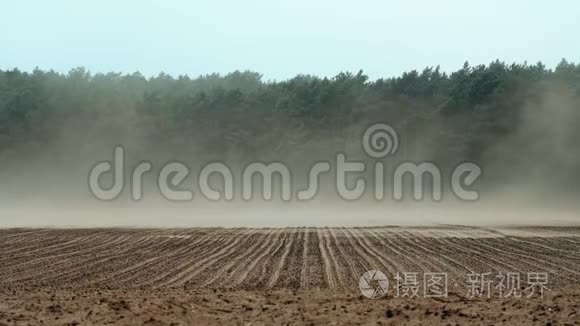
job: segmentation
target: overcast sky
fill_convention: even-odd
[[[362,0],[354,1],[326,0],[230,0],[162,0],[107,0],[91,1],[71,0],[3,1],[0,5],[0,68],[30,70],[36,67],[64,72],[81,65],[94,72],[130,72],[139,71],[148,76],[155,75],[162,71],[175,75],[184,74],[195,76],[208,73],[250,69],[264,74],[265,79],[284,79],[300,73],[332,76],[341,71],[355,71],[362,69],[373,78],[394,76],[404,71],[439,64],[446,71],[457,69],[467,60],[473,64],[488,63],[497,58],[509,62],[536,62],[540,60],[552,67],[563,57],[576,62],[580,61],[580,1],[572,0],[478,0]]]

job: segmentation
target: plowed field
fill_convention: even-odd
[[[0,322],[38,323],[40,319],[47,322],[105,323],[106,312],[94,313],[104,302],[115,318],[122,316],[122,323],[141,324],[147,321],[165,324],[172,320],[182,323],[224,321],[240,323],[259,311],[263,323],[306,322],[395,322],[399,317],[411,322],[413,314],[440,321],[442,312],[432,315],[436,309],[477,309],[462,315],[477,314],[470,322],[532,322],[533,318],[545,324],[550,319],[578,323],[580,316],[578,309],[580,282],[580,228],[486,228],[443,226],[435,227],[313,228],[239,228],[155,229],[0,229],[0,285],[3,302],[0,306]],[[493,282],[497,273],[520,273],[522,292],[528,273],[543,272],[549,275],[546,298],[495,298],[484,293],[481,298],[468,298],[468,273],[490,273]],[[396,273],[417,272],[420,289],[424,273],[446,273],[448,280],[448,298],[435,300],[423,298],[421,291],[417,298],[400,298],[395,294]],[[359,279],[368,270],[380,270],[390,279],[391,287],[385,298],[373,300],[360,296]],[[568,302],[556,315],[534,315],[537,305],[551,303],[559,298]],[[181,312],[163,319],[159,313],[148,312],[146,307],[157,302],[156,309],[172,300],[176,306],[170,309]],[[337,315],[335,319],[317,319],[307,304],[317,301],[331,312],[317,318]],[[476,306],[497,305],[498,315],[492,318],[485,313]],[[499,309],[513,301],[521,305],[508,307],[505,318]],[[444,319],[460,318],[459,310],[455,310]],[[236,298],[238,302],[215,302],[227,297]],[[70,308],[61,301],[73,296]],[[340,319],[340,314],[351,315],[352,319]]]

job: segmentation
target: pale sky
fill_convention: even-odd
[[[193,76],[215,72],[223,73],[248,69],[263,73],[265,79],[285,79],[300,73],[331,77],[341,71],[357,71],[362,68],[371,78],[390,77],[412,69],[419,69],[440,64],[444,71],[456,70],[467,60],[473,64],[488,63],[497,58],[501,60],[534,63],[540,60],[552,68],[563,57],[575,62],[580,62],[580,1],[572,0],[537,1],[533,0],[423,0],[365,0],[351,1],[329,0],[210,0],[204,1],[188,0],[105,0],[93,1],[71,0],[19,0],[0,3],[0,69],[32,70],[35,66],[65,72],[81,65],[93,72],[140,72],[149,77],[162,71],[173,75],[186,74]]]

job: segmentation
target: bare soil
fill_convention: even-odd
[[[280,228],[108,229],[0,229],[0,324],[99,324],[114,323],[123,325],[220,324],[395,324],[539,324],[559,324],[580,325],[580,228],[568,227],[489,228],[452,226],[433,227],[313,228]],[[367,270],[379,270],[389,278],[390,286],[385,296],[372,300],[360,294],[359,280]],[[424,294],[424,273],[447,273],[447,297],[426,298]],[[520,298],[502,297],[494,287],[499,284],[496,274],[509,272],[521,275]],[[418,273],[417,297],[404,297],[397,293],[396,275],[405,272]],[[546,272],[549,278],[543,299],[537,291],[527,298],[526,278],[532,272]],[[470,294],[469,273],[490,273],[491,290],[475,297]]]

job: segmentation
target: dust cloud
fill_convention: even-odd
[[[365,158],[360,147],[361,128],[345,131],[353,133],[348,142],[340,143],[333,139],[314,139],[297,152],[275,153],[246,157],[233,153],[211,156],[195,143],[173,144],[145,142],[138,132],[123,126],[109,126],[111,132],[102,132],[102,137],[89,137],[79,131],[97,127],[77,121],[63,121],[59,133],[43,144],[33,144],[3,152],[0,191],[0,227],[180,227],[226,226],[233,227],[433,225],[448,224],[485,226],[504,225],[576,225],[580,223],[580,208],[576,202],[580,191],[577,173],[580,163],[580,148],[576,143],[580,133],[576,127],[580,124],[580,107],[574,90],[564,86],[549,85],[536,101],[531,101],[520,111],[517,129],[486,151],[478,164],[483,168],[483,177],[473,188],[479,191],[480,199],[474,202],[460,201],[445,187],[443,201],[433,203],[430,199],[394,201],[387,190],[384,200],[376,201],[368,193],[363,199],[352,202],[341,200],[336,193],[332,177],[321,181],[322,195],[311,201],[269,202],[258,199],[247,202],[240,200],[240,190],[236,189],[234,202],[208,202],[197,191],[192,202],[178,203],[165,200],[156,187],[155,174],[164,163],[175,161],[183,162],[191,168],[192,176],[183,185],[195,185],[195,175],[202,165],[210,161],[220,159],[237,168],[253,160],[265,162],[275,160],[282,161],[298,169],[292,170],[297,186],[307,180],[309,164],[322,160],[331,160],[337,151],[345,151],[351,159]],[[92,196],[87,183],[89,171],[97,162],[110,159],[115,144],[124,144],[127,150],[127,169],[144,160],[152,162],[156,170],[145,181],[145,199],[137,202],[130,199],[128,183],[119,198],[111,202],[103,202]],[[402,130],[401,138],[413,136],[410,141],[399,144],[404,148],[396,160],[385,162],[390,169],[398,162],[411,159],[416,162],[437,161],[443,156],[447,160],[440,166],[452,166],[459,158],[449,158],[433,150],[433,140],[439,140],[445,124],[434,118],[429,128]],[[443,181],[448,188],[449,170],[444,170]],[[451,143],[440,142],[438,148],[444,148]]]

